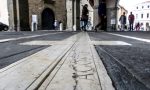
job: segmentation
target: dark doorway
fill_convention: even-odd
[[[93,7],[94,5],[94,0],[89,0],[90,5]]]
[[[55,18],[54,13],[51,9],[47,8],[43,10],[42,15],[42,30],[50,30],[54,29],[54,24]]]
[[[29,21],[29,7],[28,0],[19,0],[19,16],[18,16],[20,20],[19,22],[20,26],[20,31],[29,31],[30,30]],[[18,17],[14,17],[15,21],[15,25],[16,23],[15,27],[18,28],[16,27],[18,22],[17,19],[17,18]],[[17,13],[16,15],[17,10],[16,6],[14,9],[16,9],[14,13],[15,16],[17,16]],[[15,1],[16,0],[14,0],[14,1]],[[15,3],[15,5],[16,5],[16,4]]]

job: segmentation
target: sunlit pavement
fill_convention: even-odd
[[[0,89],[9,90],[38,90],[36,89],[43,90],[116,90],[149,90],[150,86],[149,84],[150,68],[149,54],[150,50],[149,45],[149,32],[145,33],[146,32],[123,32],[87,32],[48,32],[26,32],[0,33],[0,49],[3,50],[0,56]]]

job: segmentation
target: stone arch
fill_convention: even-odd
[[[54,24],[55,18],[54,11],[53,10],[49,8],[46,8],[42,11],[41,16],[41,20],[42,30],[50,30],[54,29]]]

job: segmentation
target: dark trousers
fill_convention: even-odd
[[[131,22],[129,22],[129,30],[132,31],[133,29],[133,23]]]
[[[83,22],[82,30],[86,31],[86,27],[88,22],[88,20],[82,20]]]
[[[98,24],[95,26],[95,30],[97,31],[97,28],[101,28],[99,29],[106,31],[106,21],[107,21],[105,17],[106,16],[99,16],[99,20],[100,19]]]

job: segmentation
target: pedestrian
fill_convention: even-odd
[[[131,11],[129,17],[128,15],[129,25],[129,30],[132,31],[133,31],[133,29],[134,19],[135,19],[133,14],[132,13]]]
[[[135,26],[136,31],[139,31],[140,29],[140,23],[138,22]]]
[[[83,7],[82,12],[81,21],[83,22],[83,26],[80,28],[85,31],[86,31],[86,27],[88,22],[88,13],[89,15],[88,5],[86,3]]]
[[[125,30],[126,20],[125,12],[122,13],[124,14],[120,16],[119,20],[121,24],[121,31],[124,31]]]
[[[99,22],[95,27],[95,31],[97,32],[97,29],[100,28],[102,30],[106,31],[106,20],[107,22],[106,15],[106,5],[105,0],[101,0],[103,1],[99,2],[98,10]]]
[[[54,23],[55,30],[57,30],[59,26],[59,23],[56,19]]]

